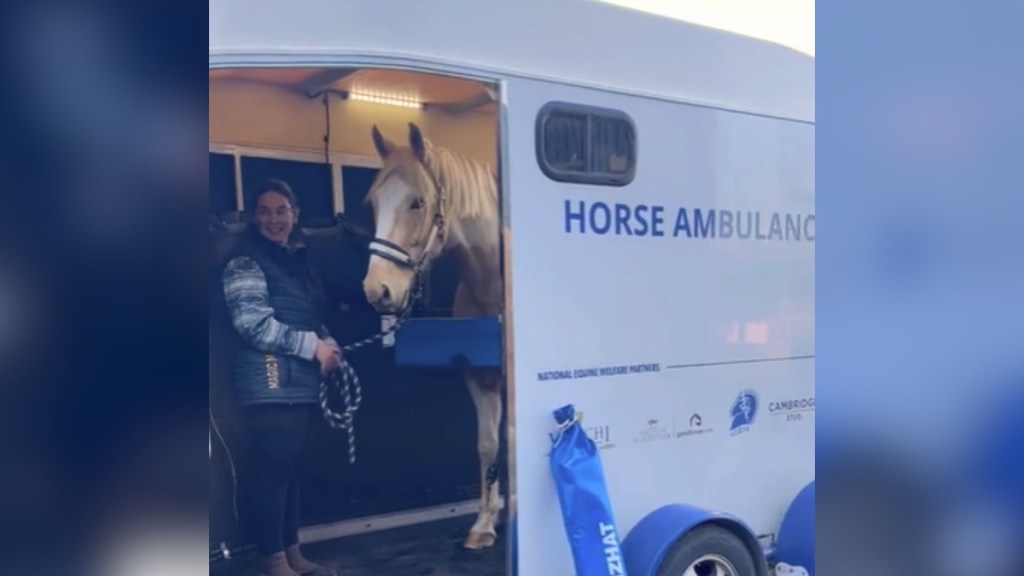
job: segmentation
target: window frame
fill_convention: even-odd
[[[254,201],[251,195],[258,191],[253,187],[260,185],[269,178],[283,178],[285,182],[292,186],[302,208],[302,217],[299,221],[301,226],[305,226],[306,218],[312,216],[317,221],[335,218],[340,212],[337,200],[337,179],[331,171],[336,163],[326,163],[322,160],[285,158],[241,153],[238,157],[240,184],[243,194],[241,211],[246,213],[256,208],[251,205],[247,211],[244,203]],[[325,197],[318,194],[308,195],[310,191],[304,187],[294,188],[297,183],[285,175],[286,171],[295,169],[301,173],[311,169],[326,176],[328,186]],[[246,160],[258,164],[269,162],[291,165],[286,168],[282,165],[279,169],[265,172],[262,178],[246,171]],[[329,200],[329,209],[326,213],[320,211],[326,208]],[[249,187],[245,187],[247,179]],[[256,174],[262,170],[256,169]]]
[[[241,157],[246,156],[270,159],[302,162],[325,163],[324,152],[320,151],[260,145],[251,145],[209,141],[208,146],[209,153],[221,154],[234,156],[235,164],[235,181],[236,211],[242,211],[244,207],[244,191],[242,187]],[[331,151],[329,156],[332,173],[332,200],[336,215],[344,212],[344,193],[341,177],[341,167],[348,166],[374,168],[379,169],[383,167],[383,163],[379,157],[335,152]]]
[[[620,110],[560,101],[550,101],[541,107],[537,115],[535,127],[535,148],[538,164],[542,172],[550,179],[559,182],[599,186],[622,187],[629,185],[635,178],[639,157],[638,134],[635,122],[628,114]],[[548,120],[560,114],[578,116],[584,116],[586,120],[584,147],[584,165],[586,170],[590,169],[593,143],[592,139],[593,121],[594,117],[625,122],[632,134],[632,151],[628,171],[621,173],[599,172],[580,172],[556,168],[548,163],[546,156],[545,126]]]
[[[238,165],[239,159],[237,154],[210,149],[209,153],[208,160],[214,155],[221,156],[230,159],[232,165],[231,198],[231,206],[234,211],[239,211],[239,188]],[[212,196],[212,188],[208,196],[208,212],[219,217],[225,212],[223,211],[213,211],[211,206]],[[211,181],[212,183],[212,164],[211,166]]]

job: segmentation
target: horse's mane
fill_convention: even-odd
[[[497,215],[498,199],[498,186],[496,174],[490,165],[445,148],[432,145],[429,141],[425,141],[425,162],[421,163],[410,149],[405,147],[393,149],[366,200],[370,202],[382,183],[394,174],[402,177],[410,185],[421,192],[423,199],[428,206],[436,205],[438,193],[433,181],[434,177],[445,192],[445,217],[451,219],[493,217]],[[424,225],[429,226],[430,222],[425,220]]]

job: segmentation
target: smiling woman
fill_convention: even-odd
[[[298,220],[299,209],[296,197],[287,184],[279,180],[271,180],[263,186],[256,203],[255,212],[255,222],[260,233],[273,242],[283,245],[287,243]]]
[[[310,427],[315,416],[321,374],[340,367],[340,350],[326,329],[326,306],[322,288],[307,261],[304,243],[294,233],[298,217],[297,199],[289,186],[280,180],[270,180],[257,189],[254,199],[254,225],[225,267],[223,275],[225,302],[238,337],[233,354],[233,384],[238,399],[248,416],[254,466],[248,494],[252,506],[251,521],[265,576],[293,576],[297,574],[328,576],[334,573],[305,559],[299,548],[299,470],[310,439]]]

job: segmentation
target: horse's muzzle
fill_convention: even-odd
[[[397,314],[402,311],[408,305],[409,295],[409,291],[397,294],[389,285],[381,283],[373,286],[368,286],[364,287],[366,295],[368,301],[378,313],[385,314]]]

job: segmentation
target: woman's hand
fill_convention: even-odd
[[[331,337],[325,340],[318,340],[315,352],[315,356],[321,367],[321,373],[325,375],[336,369],[340,368],[342,355],[340,349],[337,344]]]

